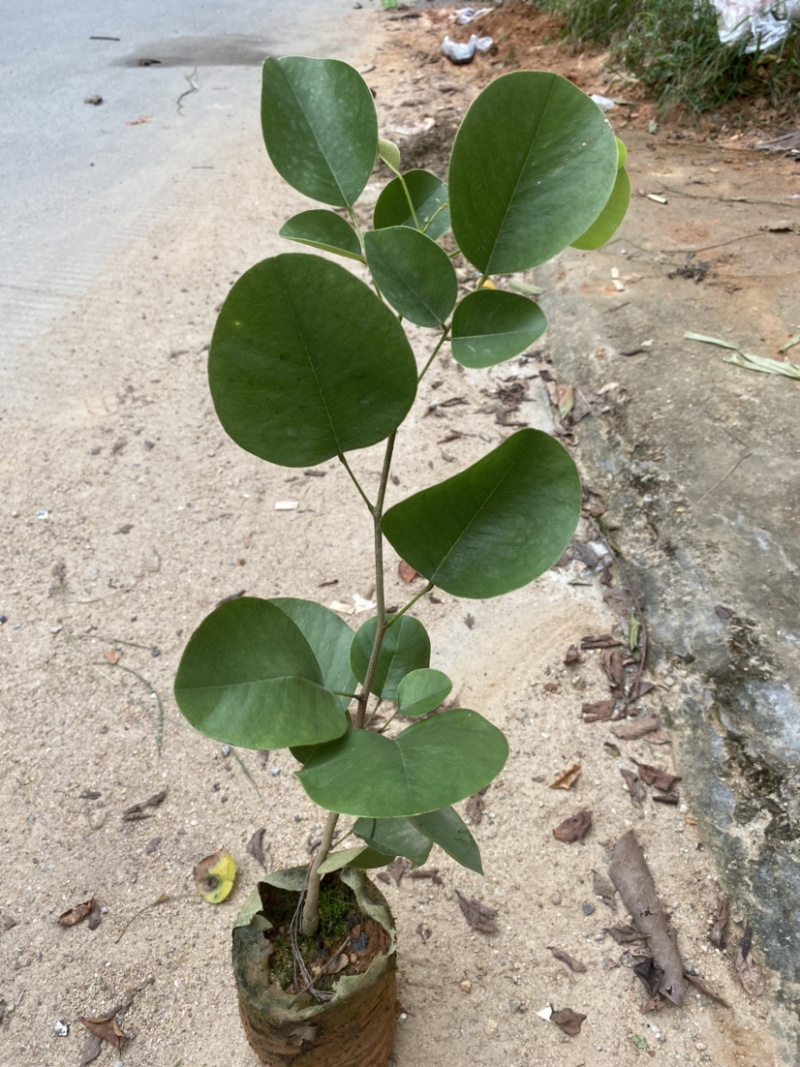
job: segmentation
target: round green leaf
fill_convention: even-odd
[[[480,93],[468,110],[455,139],[450,162],[449,183],[452,228],[459,247],[468,260],[485,274],[521,271],[547,261],[581,235],[597,217],[611,194],[617,167],[616,139],[599,109],[586,94],[561,76],[543,72],[519,71],[499,77]]]
[[[298,214],[289,219],[280,229],[279,236],[353,259],[364,262],[360,243],[357,235],[349,223],[335,212],[323,209],[312,209]]]
[[[577,240],[572,243],[573,247],[583,250],[593,250],[601,247],[611,238],[623,220],[630,202],[630,181],[626,170],[622,168],[617,171],[617,175],[613,189],[608,201],[598,217],[586,231]]]
[[[401,157],[399,148],[396,143],[384,138],[378,138],[378,155],[387,165],[392,170],[396,172],[399,171],[401,164]]]
[[[348,728],[348,719],[337,697],[323,685],[322,673],[311,647],[297,625],[275,604],[255,598],[242,598],[219,605],[195,630],[181,658],[175,682],[175,695],[179,708],[188,721],[201,732],[224,743],[251,749],[271,749],[295,745],[312,745],[341,736]]]
[[[617,146],[618,154],[617,167],[620,169],[625,166],[627,158],[627,149],[625,143],[618,138],[615,138]]]
[[[442,325],[454,307],[457,295],[458,283],[454,268],[447,254],[430,238],[416,230],[401,225],[365,232],[364,245],[367,264],[383,296],[403,317],[418,325],[432,327]]]
[[[397,700],[399,713],[406,717],[414,718],[424,715],[438,707],[447,697],[452,689],[452,682],[443,672],[428,668],[413,670],[402,678],[397,688]]]
[[[427,859],[432,847],[432,840],[414,828],[406,818],[385,819],[359,818],[353,826],[353,833],[378,852],[389,853],[394,856],[399,855],[409,859],[414,866],[421,866]]]
[[[430,640],[424,626],[417,620],[407,615],[403,615],[395,620],[385,633],[371,689],[373,693],[387,700],[396,701],[398,686],[403,677],[412,671],[429,666],[431,648]],[[351,667],[358,680],[364,683],[377,628],[377,617],[372,617],[356,632],[351,648]]]
[[[524,429],[512,435],[497,448],[468,469],[395,505],[383,517],[383,532],[402,559],[430,581],[455,596],[486,598],[500,595],[527,584],[548,569],[559,558],[569,542],[580,518],[581,484],[574,462],[564,448],[553,438],[538,430]]]
[[[428,837],[461,865],[480,874],[483,872],[479,849],[469,830],[458,814],[452,807],[448,806],[436,811],[414,816],[408,820],[415,828]]]
[[[319,665],[323,684],[327,689],[339,693],[354,693],[357,683],[350,666],[350,651],[354,635],[347,623],[331,610],[315,602],[297,598],[271,598],[269,602],[281,609],[297,626],[307,641]],[[339,696],[339,700],[345,710],[352,699],[347,696]]]
[[[404,420],[416,393],[417,370],[414,356],[403,330],[389,308],[362,282],[338,264],[311,255],[284,254],[263,261],[248,271],[235,283],[218,317],[209,355],[209,383],[217,413],[226,432],[243,448],[268,461],[290,467],[314,465],[343,452],[366,447],[387,437]]]
[[[545,331],[547,324],[545,316],[538,305],[523,296],[504,291],[480,288],[464,297],[457,306],[452,320],[451,349],[454,360],[467,367],[480,368],[496,365],[521,353]]]
[[[310,799],[325,809],[352,816],[387,818],[416,815],[422,812],[435,810],[469,796],[490,782],[502,769],[508,754],[508,745],[502,732],[477,713],[466,709],[454,709],[413,724],[393,738],[366,730],[351,730],[340,739],[320,748],[297,775]]]
[[[369,180],[377,153],[377,118],[371,91],[354,68],[339,60],[286,57],[281,59],[267,58],[263,65],[261,116],[264,141],[275,168],[290,185],[311,198],[335,206],[352,206]]]
[[[437,240],[450,228],[450,214],[448,204],[448,187],[436,175],[424,170],[412,170],[403,175],[403,180],[397,177],[386,185],[379,196],[374,209],[373,224],[376,229],[399,225],[416,228],[408,203],[410,197],[420,228],[433,240]]]

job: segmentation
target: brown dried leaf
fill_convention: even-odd
[[[655,688],[655,683],[639,679],[632,684],[629,690],[627,697],[628,703],[633,703]]]
[[[669,793],[674,785],[678,782],[682,780],[680,776],[672,775],[660,768],[638,762],[637,767],[639,776],[646,785],[652,785],[661,792],[665,793]]]
[[[718,890],[718,894],[716,910],[713,917],[713,924],[709,932],[708,937],[709,942],[715,947],[720,949],[724,947],[725,934],[730,912],[729,897],[727,894],[723,893]]]
[[[89,1033],[86,1038],[82,1050],[82,1055],[79,1063],[79,1067],[84,1067],[98,1058],[103,1048],[103,1042],[101,1038],[94,1034]]]
[[[558,788],[563,789],[569,789],[579,777],[581,773],[581,765],[576,763],[560,772],[549,786],[549,788],[554,789]]]
[[[404,561],[401,560],[398,565],[398,575],[403,582],[407,584],[414,580],[417,576],[417,571]]]
[[[651,998],[655,997],[664,977],[664,970],[657,965],[652,957],[648,957],[636,965],[633,969],[633,974],[642,981]]]
[[[612,883],[606,878],[592,868],[593,884],[593,891],[596,897],[600,899],[612,910],[617,911],[616,895],[616,891]]]
[[[265,828],[259,828],[254,833],[246,845],[246,850],[262,867],[266,871],[267,869],[263,847],[263,837],[265,832]]]
[[[609,719],[613,715],[614,704],[614,700],[606,700],[582,704],[581,713],[583,720],[588,723]]]
[[[386,872],[394,882],[396,886],[399,886],[402,879],[409,870],[410,866],[410,862],[404,857],[397,857],[393,862],[386,867]]]
[[[586,973],[587,969],[586,966],[563,950],[554,946],[547,946],[549,950],[558,961],[565,963],[574,973]]]
[[[142,802],[134,805],[125,810],[122,815],[122,821],[134,821],[152,817],[145,809],[157,807],[162,803],[168,794],[168,786],[161,791]]]
[[[103,1017],[95,1018],[79,1017],[79,1021],[95,1036],[117,1048],[121,1048],[125,1037],[116,1020],[116,1014],[119,1009],[115,1007],[114,1011]]]
[[[668,745],[672,743],[669,738],[662,730],[657,730],[647,735],[647,743],[651,745]]]
[[[765,989],[765,980],[759,969],[754,963],[749,953],[752,936],[752,928],[748,925],[745,929],[741,944],[737,951],[733,962],[743,987],[748,994],[755,997],[763,995]]]
[[[633,925],[625,925],[610,928],[605,928],[605,932],[609,934],[619,945],[626,945],[640,940],[640,934]]]
[[[579,649],[574,645],[570,645],[567,650],[564,657],[564,662],[566,665],[570,665],[583,662],[583,658],[581,657]]]
[[[439,873],[439,868],[432,867],[430,868],[419,868],[409,871],[409,877],[413,879],[428,879],[436,885],[444,885],[444,882]]]
[[[498,934],[498,926],[494,920],[496,909],[491,908],[472,898],[468,901],[456,889],[456,894],[460,908],[468,924],[471,928],[483,933],[490,934]]]
[[[582,1022],[586,1019],[586,1015],[575,1012],[567,1007],[553,1012],[550,1017],[550,1021],[556,1024],[563,1032],[569,1036],[575,1036],[581,1032]]]
[[[683,1003],[685,992],[684,966],[677,945],[675,933],[669,928],[658,898],[653,880],[642,851],[633,831],[629,831],[615,844],[609,866],[609,875],[637,928],[648,939],[654,962],[665,972],[658,991],[679,1007]]]
[[[668,793],[664,794],[657,794],[652,797],[653,802],[676,806],[679,802],[680,798],[678,793]]]
[[[697,976],[685,972],[685,978],[702,993],[715,1003],[724,1008],[730,1008],[729,1003],[711,989],[706,982]]]
[[[604,650],[601,662],[602,668],[608,679],[612,694],[618,697],[623,696],[625,685],[624,665],[622,648],[617,647]]]
[[[581,649],[585,650],[598,649],[608,649],[621,647],[621,642],[611,635],[606,634],[597,636],[586,636],[581,639]]]
[[[60,915],[57,922],[64,927],[71,927],[83,921],[90,915],[95,905],[95,898],[93,897],[88,900],[72,907]]]
[[[641,805],[648,795],[644,784],[640,778],[634,772],[627,768],[620,768],[620,772],[625,779],[632,802],[636,805]]]
[[[611,732],[618,738],[627,740],[640,738],[657,730],[660,726],[660,720],[655,717],[641,717],[611,727]]]
[[[120,658],[120,652],[114,648],[110,648],[103,652],[103,657],[110,665],[114,665],[118,663]]]
[[[98,928],[102,921],[102,910],[99,904],[95,901],[90,913],[87,925],[89,929],[93,931]]]
[[[553,833],[557,840],[567,843],[573,843],[583,838],[592,825],[592,816],[591,811],[583,809],[565,820],[554,829]]]

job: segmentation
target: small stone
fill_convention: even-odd
[[[53,1033],[55,1037],[67,1037],[69,1034],[69,1026],[67,1022],[63,1020],[60,1020],[55,1024]]]
[[[551,899],[552,904],[557,906],[562,903],[562,895],[558,892],[552,894]]]
[[[280,767],[276,766],[270,767],[270,773],[274,778],[280,775],[281,771]]]
[[[599,931],[594,934],[594,938],[593,938],[595,942],[601,942],[605,940],[606,936],[605,931]]]
[[[463,980],[460,984],[460,989],[465,993],[470,993],[472,988],[472,983],[468,980]]]
[[[485,1031],[488,1036],[493,1036],[497,1034],[499,1027],[498,1022],[493,1019],[488,1019],[485,1026]]]
[[[4,624],[7,620],[7,616],[3,614],[0,614],[0,625]]]
[[[582,911],[585,916],[590,916],[594,913],[596,909],[594,905],[588,902],[583,902],[581,906]]]
[[[695,1049],[700,1052],[705,1051],[708,1047],[705,1042],[700,1041],[695,1044]]]
[[[50,515],[48,511],[44,509],[36,511],[36,518],[40,520],[45,521],[49,519]]]
[[[221,753],[224,758],[228,757],[231,751],[231,747],[228,745],[221,745]]]

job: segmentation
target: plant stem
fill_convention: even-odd
[[[399,611],[395,614],[387,621],[386,628],[390,627],[402,616],[420,599],[435,587],[433,582],[430,582],[416,595]]]
[[[339,452],[338,457],[352,481],[371,514],[374,514],[374,507],[369,500],[355,476],[346,459],[343,453]]]
[[[330,851],[337,823],[340,815],[334,812],[329,812],[323,833],[322,840],[309,871],[308,884],[304,903],[301,929],[304,936],[311,937],[316,933],[319,923],[319,899],[321,880],[319,869]]]
[[[441,337],[437,343],[424,367],[418,376],[418,383],[420,382],[430,367],[435,357],[447,339],[449,334],[450,326],[449,324],[444,329]]]

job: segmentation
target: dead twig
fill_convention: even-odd
[[[200,91],[196,81],[197,73],[197,69],[196,65],[191,75],[184,75],[190,87],[189,89],[180,94],[177,100],[177,115],[183,115],[181,101],[187,96],[195,92]]]

